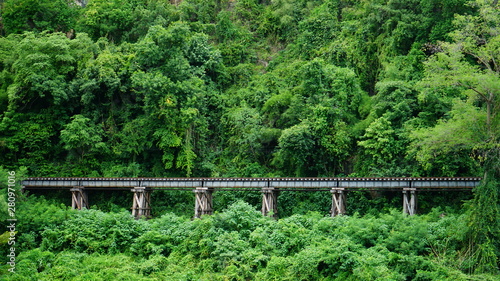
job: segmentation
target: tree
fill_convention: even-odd
[[[27,32],[21,35],[10,35],[2,40],[2,49],[0,57],[1,70],[0,79],[3,84],[0,88],[0,96],[7,95],[0,125],[0,145],[2,152],[1,158],[3,162],[11,162],[14,167],[20,163],[28,167],[31,172],[49,175],[53,173],[57,160],[62,155],[58,137],[60,129],[69,121],[69,116],[73,115],[72,111],[79,107],[75,82],[79,70],[94,54],[94,45],[85,34],[79,34],[73,39],[67,38],[64,34],[44,32],[40,33]]]
[[[460,112],[456,110],[452,112],[452,119],[438,125],[430,135],[445,128],[457,128],[448,132],[448,137],[455,138],[455,142],[450,143],[450,147],[464,146],[478,154],[478,159],[482,162],[486,172],[492,172],[494,177],[499,174],[500,170],[498,163],[500,122],[498,112],[500,105],[500,85],[499,81],[500,67],[497,63],[500,58],[500,32],[496,31],[500,23],[500,15],[497,9],[482,1],[478,1],[474,3],[478,9],[478,16],[457,16],[455,23],[458,29],[449,35],[454,39],[454,43],[444,43],[440,45],[442,50],[430,58],[426,64],[426,76],[420,84],[423,88],[441,88],[445,87],[452,88],[455,92],[460,93],[459,98],[468,100],[468,105]],[[473,118],[480,118],[478,114],[483,115],[482,122],[477,126],[468,126],[459,120],[467,121]],[[420,145],[432,149],[439,150],[443,147],[428,146],[423,137],[416,137],[421,141]],[[472,138],[462,138],[465,130]]]
[[[411,134],[411,138],[413,142],[409,153],[415,155],[417,161],[423,165],[424,170],[430,171],[434,174],[438,174],[440,169],[445,176],[452,176],[458,174],[472,175],[478,169],[470,168],[478,165],[474,163],[476,159],[471,158],[470,155],[481,142],[485,140],[485,113],[480,110],[476,107],[460,100],[456,100],[452,110],[432,128],[422,128],[414,130]]]
[[[279,150],[275,156],[275,163],[280,167],[285,170],[285,173],[290,173],[287,168],[292,167],[296,169],[293,172],[294,176],[304,176],[308,165],[312,163],[312,158],[317,147],[311,126],[308,122],[303,122],[284,130],[279,139]]]
[[[321,59],[315,59],[309,62],[297,63],[296,70],[291,71],[287,80],[290,93],[286,92],[269,98],[263,108],[268,118],[282,112],[275,124],[286,125],[278,140],[278,148],[273,160],[276,165],[285,172],[301,176],[333,175],[345,172],[347,161],[354,145],[354,135],[350,129],[360,118],[359,108],[363,105],[366,94],[360,89],[359,80],[351,69],[338,67],[330,64]]]
[[[400,158],[405,156],[401,153],[404,151],[405,140],[400,140],[390,121],[388,120],[386,115],[375,120],[366,128],[365,133],[358,142],[358,145],[363,149],[360,157],[362,160],[358,164],[360,168],[359,172],[365,175],[376,176],[402,176],[406,173],[405,169],[406,168],[396,164],[401,162]]]
[[[18,33],[25,31],[35,31],[68,32],[75,27],[77,17],[79,12],[79,8],[74,1],[68,0],[7,0],[3,2],[1,22],[3,26],[3,31],[7,34]],[[3,32],[0,26],[0,34]]]
[[[18,44],[14,45],[13,56],[6,64],[10,69],[12,77],[12,81],[7,90],[9,97],[9,110],[12,111],[22,105],[24,108],[33,109],[47,108],[52,105],[60,105],[74,97],[74,93],[71,82],[75,77],[79,66],[83,64],[92,56],[94,51],[93,44],[84,33],[71,40],[61,33],[53,33],[45,32],[38,34],[29,32],[19,36],[10,36],[15,40],[19,40]]]
[[[111,41],[120,42],[124,39],[124,34],[130,30],[133,25],[133,7],[136,1],[122,0],[105,1],[101,0],[93,0],[95,1],[90,1],[82,11],[83,16],[79,18],[79,29],[84,32],[87,32],[95,41],[101,37],[105,37]]]
[[[148,34],[133,47],[135,54],[133,61],[135,70],[131,76],[131,84],[137,100],[141,102],[142,114],[149,120],[147,128],[143,133],[152,135],[156,148],[162,151],[162,159],[165,169],[169,170],[175,168],[179,169],[190,176],[196,168],[195,161],[209,138],[208,123],[209,110],[208,102],[217,92],[214,84],[221,64],[219,52],[209,44],[207,35],[192,32],[186,23],[176,22],[165,28],[156,25],[150,28]]]
[[[470,3],[477,9],[477,15],[458,15],[454,22],[456,29],[450,35],[454,42],[440,44],[441,51],[432,56],[426,64],[426,75],[421,85],[425,88],[450,87],[460,94],[458,97],[468,102],[457,102],[449,118],[441,121],[433,128],[417,130],[413,135],[418,157],[422,160],[426,161],[434,157],[462,150],[474,156],[481,165],[484,172],[483,184],[475,190],[475,198],[472,202],[469,217],[471,244],[474,250],[475,270],[480,271],[497,271],[500,234],[500,225],[499,188],[497,180],[500,175],[500,116],[497,112],[500,108],[500,65],[496,62],[500,61],[500,12],[495,1],[476,0]]]
[[[64,144],[64,148],[69,151],[74,152],[79,161],[83,161],[85,157],[91,154],[101,153],[106,151],[106,146],[103,140],[104,131],[100,126],[93,123],[90,119],[80,115],[74,115],[70,123],[66,125],[64,130],[61,131],[61,142]]]

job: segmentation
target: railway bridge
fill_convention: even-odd
[[[57,190],[65,189],[71,192],[72,200],[72,207],[76,209],[89,208],[89,202],[86,190],[129,190],[133,193],[132,200],[132,215],[137,218],[151,216],[151,191],[160,189],[173,190],[192,190],[195,195],[194,217],[198,218],[204,215],[209,215],[213,213],[213,192],[218,190],[237,189],[258,190],[262,191],[262,214],[277,216],[278,212],[277,205],[278,193],[283,190],[330,191],[332,195],[330,215],[335,216],[346,213],[346,193],[350,190],[389,190],[402,192],[403,212],[409,215],[415,214],[417,210],[417,192],[444,190],[450,191],[465,190],[471,190],[480,184],[481,177],[391,177],[389,178],[28,178],[22,181],[22,190],[51,189]]]

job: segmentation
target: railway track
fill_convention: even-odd
[[[152,190],[192,190],[195,194],[195,218],[213,213],[213,192],[219,190],[233,190],[237,189],[258,190],[262,191],[262,215],[278,215],[277,204],[279,191],[291,190],[300,191],[331,191],[332,197],[331,216],[345,214],[346,194],[349,190],[382,190],[401,191],[403,196],[403,212],[413,216],[417,210],[417,192],[424,191],[446,191],[471,190],[480,184],[481,178],[477,177],[396,177],[374,178],[342,178],[338,177],[326,178],[81,178],[68,178],[64,177],[52,178],[35,177],[22,180],[23,190],[63,190],[68,189],[72,195],[72,208],[81,209],[89,207],[87,190],[127,190],[133,192],[132,215],[137,218],[150,216],[151,194]]]

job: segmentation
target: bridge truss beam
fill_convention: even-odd
[[[152,190],[145,187],[134,187],[134,189],[130,190],[134,193],[133,194],[132,215],[134,218],[138,219],[142,217],[146,217],[147,218],[151,216],[151,210],[150,206],[151,202],[151,192]]]
[[[88,202],[88,197],[84,187],[76,187],[69,189],[72,193],[72,208],[80,210],[89,207]]]
[[[331,191],[332,195],[332,199],[331,216],[334,217],[338,215],[342,215],[346,213],[346,206],[345,204],[346,200],[346,196],[345,189],[343,188],[332,188]]]
[[[199,218],[203,215],[212,215],[213,213],[213,195],[212,197],[213,190],[206,187],[199,187],[194,190],[193,190],[195,194],[195,205],[194,218]]]

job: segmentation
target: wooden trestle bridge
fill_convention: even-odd
[[[346,206],[346,192],[350,190],[384,190],[401,191],[403,199],[403,212],[410,215],[415,214],[417,209],[417,192],[426,191],[436,191],[445,190],[449,191],[464,190],[471,190],[480,184],[481,178],[477,177],[445,177],[431,178],[404,177],[400,178],[28,178],[22,181],[23,190],[46,189],[68,189],[72,196],[72,207],[76,209],[89,208],[89,203],[86,190],[129,190],[133,192],[132,215],[137,218],[151,216],[151,192],[158,189],[183,190],[192,190],[195,194],[194,218],[198,218],[203,215],[209,215],[213,213],[212,195],[214,191],[232,189],[260,190],[262,194],[262,215],[278,215],[277,204],[278,192],[284,190],[331,191],[332,195],[331,216],[336,216],[340,214],[345,214]]]

